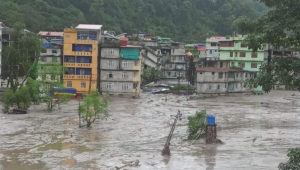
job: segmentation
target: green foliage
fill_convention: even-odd
[[[194,139],[198,134],[200,134],[205,131],[207,124],[207,114],[206,110],[202,110],[201,112],[197,111],[194,116],[189,116],[188,119],[188,128],[189,134],[188,138],[190,139]]]
[[[21,87],[15,91],[11,88],[8,89],[4,91],[3,96],[3,112],[6,113],[8,112],[11,107],[16,108],[27,110],[30,106],[31,101],[31,97],[29,92],[29,88],[25,86],[23,86]]]
[[[102,97],[97,91],[95,91],[90,94],[86,95],[85,95],[83,103],[79,107],[79,116],[88,124],[85,126],[90,127],[93,122],[97,119],[101,119],[105,118],[109,116],[108,103],[107,99],[108,95],[104,95],[106,96],[106,98]]]
[[[146,84],[152,82],[152,81],[160,79],[164,77],[163,72],[157,69],[158,68],[151,67],[147,67],[147,69],[143,69],[142,71],[142,75],[141,75],[143,83],[144,84]]]
[[[300,73],[300,59],[295,57],[281,58],[283,57],[274,57],[270,63],[271,64],[264,63],[260,68],[260,70],[256,77],[254,78],[247,79],[244,83],[244,87],[252,88],[256,86],[256,85],[261,86],[262,86],[264,92],[268,92],[267,93],[271,91],[275,85],[279,84],[281,85],[285,85],[286,89],[293,90],[297,89],[299,87],[300,81],[299,77]]]
[[[34,69],[32,66],[35,56],[40,53],[40,41],[37,35],[33,33],[24,30],[25,26],[23,23],[18,22],[14,24],[14,29],[11,34],[11,41],[13,41],[12,46],[3,46],[2,57],[2,70],[1,79],[8,79],[8,85],[10,85],[15,92],[19,85],[19,83],[16,78],[25,77],[21,84],[22,86],[28,76],[34,77],[30,73],[30,69],[33,69],[31,73],[34,72]]]
[[[248,46],[255,51],[258,49],[262,48],[262,44],[267,43],[271,43],[275,48],[286,47],[290,47],[295,46],[293,47],[299,48],[300,41],[299,38],[300,34],[299,29],[299,25],[298,12],[300,9],[300,1],[284,0],[259,0],[267,5],[266,6],[270,7],[270,10],[259,18],[255,19],[246,17],[242,17],[236,21],[236,24],[243,32],[248,34],[247,40],[248,42]]]
[[[278,167],[279,169],[280,170],[299,170],[300,168],[300,148],[292,148],[288,150],[288,155],[286,155],[290,158],[289,159],[287,163],[280,163]]]
[[[37,68],[38,72],[38,76],[37,80],[40,84],[39,89],[41,95],[40,96],[41,100],[47,104],[47,109],[48,111],[52,111],[56,105],[61,106],[59,105],[64,104],[66,103],[70,100],[71,96],[71,94],[67,94],[62,96],[60,96],[56,99],[55,100],[54,91],[54,87],[61,88],[63,88],[63,82],[61,79],[61,75],[63,75],[63,67],[59,62],[55,60],[52,60],[42,64],[38,64]]]
[[[39,82],[35,80],[30,77],[27,80],[26,86],[29,88],[29,92],[31,97],[31,101],[36,104],[39,104],[41,102],[40,93],[40,88],[41,86],[40,82]]]
[[[154,35],[158,35],[166,37],[171,37],[175,40],[191,43],[195,42],[204,41],[207,35],[227,35],[232,33],[235,28],[232,23],[236,20],[238,16],[245,16],[255,19],[265,11],[266,7],[252,0],[219,0],[215,1],[209,0],[144,0],[137,1],[127,0],[34,0],[0,0],[0,20],[12,28],[12,24],[18,21],[25,23],[27,29],[36,32],[41,30],[54,31],[61,31],[65,26],[70,27],[71,25],[75,26],[80,23],[102,24],[108,30],[112,30],[118,33],[125,32],[129,34],[136,33],[139,31],[147,31]]]

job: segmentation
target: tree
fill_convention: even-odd
[[[147,67],[147,68],[142,70],[142,75],[141,75],[143,83],[144,84],[146,84],[156,80],[160,79],[164,77],[163,74],[163,72],[154,67]]]
[[[35,56],[40,53],[40,41],[37,35],[33,33],[29,32],[24,29],[25,27],[23,23],[17,23],[14,25],[14,29],[11,35],[11,41],[13,42],[11,46],[7,46],[3,47],[2,60],[2,65],[1,67],[2,71],[1,78],[9,80],[7,86],[10,86],[15,91],[18,89],[19,85],[23,85],[28,77],[29,71],[32,66]],[[19,80],[17,80],[21,78],[23,79],[20,83]]]
[[[38,76],[37,80],[39,84],[39,85],[36,86],[39,88],[41,101],[46,103],[47,105],[47,109],[48,111],[52,111],[56,105],[60,106],[60,104],[62,104],[67,103],[70,99],[71,95],[69,95],[65,93],[64,95],[60,95],[56,100],[55,97],[55,91],[60,91],[63,87],[63,80],[62,82],[61,77],[63,74],[63,67],[59,62],[55,60],[52,60],[38,65]]]
[[[3,111],[4,113],[8,113],[8,112],[11,107],[20,109],[27,110],[30,106],[31,101],[31,97],[29,92],[29,88],[25,86],[21,86],[21,87],[14,91],[12,88],[10,88],[4,91],[3,96]]]
[[[279,169],[280,170],[299,170],[300,168],[300,148],[293,148],[288,150],[288,155],[286,155],[290,158],[289,159],[287,163],[280,163],[278,167]]]
[[[198,138],[198,136],[202,134],[205,130],[207,125],[207,115],[206,110],[199,111],[197,111],[194,116],[189,116],[188,119],[188,128],[189,134],[188,138],[191,139]]]
[[[296,12],[300,10],[300,1],[282,0],[259,0],[271,9],[259,18],[254,20],[249,18],[243,17],[237,20],[235,23],[243,32],[248,34],[246,40],[249,47],[255,51],[264,47],[263,44],[268,43],[272,44],[273,48],[277,49],[295,47],[293,48],[299,49],[300,39],[300,34],[299,30],[300,26],[298,17]],[[286,58],[282,56],[273,58],[270,63],[264,63],[261,67],[257,77],[249,80],[244,84],[249,87],[256,85],[262,86],[265,92],[269,92],[275,84],[285,85],[289,89],[294,89],[299,86],[299,73],[300,59],[291,55]]]
[[[108,106],[108,102],[104,97],[100,96],[98,92],[96,91],[86,95],[84,98],[83,105],[82,103],[79,107],[79,117],[88,124],[84,125],[89,128],[90,126],[91,128],[92,123],[94,123],[96,119],[101,119],[105,118],[109,116]]]

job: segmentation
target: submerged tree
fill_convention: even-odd
[[[286,155],[290,158],[289,159],[287,163],[280,163],[278,167],[279,169],[280,170],[299,170],[300,168],[300,148],[292,148],[294,149],[289,149],[288,151],[288,155]]]
[[[205,131],[207,124],[207,115],[206,110],[202,110],[201,112],[197,111],[194,116],[189,116],[188,119],[188,128],[189,134],[188,138],[191,139],[197,138],[200,135]]]
[[[47,109],[48,111],[52,111],[57,104],[59,108],[61,103],[62,104],[67,103],[70,99],[72,94],[63,93],[65,92],[61,90],[63,87],[63,80],[62,82],[61,77],[63,74],[63,67],[58,61],[54,60],[41,64],[38,65],[38,76],[37,80],[39,84],[39,88],[41,101],[46,103],[47,105]],[[55,92],[59,92],[64,94],[62,95],[58,95],[57,99],[56,97],[55,99]]]
[[[31,98],[29,90],[29,88],[25,86],[21,86],[21,87],[14,91],[12,88],[10,88],[4,91],[3,96],[3,112],[7,114],[10,108],[14,108],[26,110],[30,107],[31,102]]]
[[[142,75],[141,75],[143,83],[144,84],[146,84],[156,80],[160,79],[164,77],[163,72],[154,67],[147,67],[147,68],[142,70]]]
[[[300,33],[299,31],[300,27],[298,15],[298,11],[300,10],[300,1],[284,0],[259,0],[264,3],[271,9],[260,18],[255,20],[248,18],[243,17],[236,21],[236,25],[244,32],[248,34],[246,40],[248,43],[248,47],[256,51],[263,48],[263,43],[270,43],[273,47],[277,49],[295,47],[293,48],[299,49],[300,45]],[[292,56],[285,58],[281,57],[272,58],[272,61],[268,64],[266,63],[262,65],[259,73],[257,77],[247,81],[245,84],[249,87],[256,85],[262,86],[265,92],[269,92],[275,84],[280,84],[284,85],[289,89],[295,89],[295,87],[299,86],[299,78],[298,80],[299,73],[300,59]]]
[[[84,98],[83,105],[82,103],[79,107],[79,115],[82,120],[87,124],[83,126],[89,127],[87,128],[91,127],[92,123],[94,123],[96,119],[103,119],[109,116],[108,103],[108,102],[105,97],[100,96],[98,92],[96,91],[95,91],[90,94],[87,94]]]
[[[14,25],[14,29],[11,34],[12,45],[3,47],[2,60],[2,65],[1,67],[2,71],[1,78],[8,80],[7,86],[12,88],[14,92],[18,89],[19,85],[23,85],[31,72],[29,71],[32,67],[35,58],[37,58],[40,53],[40,41],[37,35],[28,31],[24,29],[26,27],[21,23],[17,23]],[[19,79],[23,79],[20,82]]]

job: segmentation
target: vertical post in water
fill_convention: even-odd
[[[181,117],[182,115],[178,109],[178,112],[174,120],[174,122],[171,129],[168,137],[161,154],[163,155],[167,155],[169,156],[171,155],[170,150],[169,148],[171,139],[174,131],[175,129],[176,124],[179,118],[181,121]]]

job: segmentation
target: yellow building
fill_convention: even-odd
[[[101,29],[102,25],[92,25],[80,24],[74,29],[68,28],[64,29],[64,38],[63,59],[63,63],[65,70],[63,77],[64,83],[64,87],[69,88],[75,88],[78,93],[88,93],[90,89],[93,90],[97,89],[98,65],[98,45],[101,41]]]

